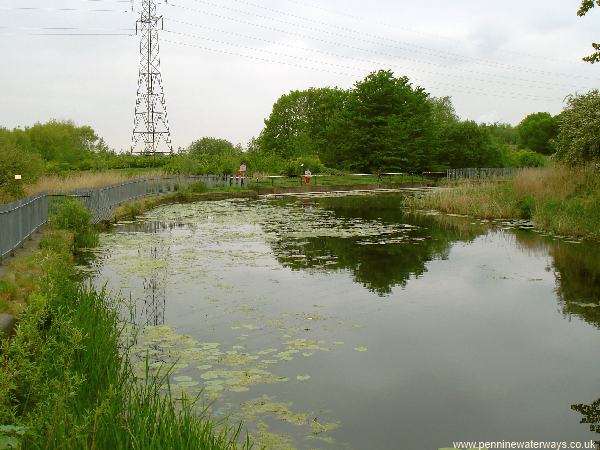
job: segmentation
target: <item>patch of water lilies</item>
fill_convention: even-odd
[[[276,400],[274,396],[251,398],[266,391],[275,394],[293,389],[309,389],[320,380],[310,373],[310,366],[299,368],[294,365],[308,358],[324,358],[332,352],[344,350],[344,341],[325,341],[320,333],[334,322],[344,323],[321,311],[310,310],[310,304],[286,313],[267,314],[274,300],[257,298],[249,299],[227,274],[240,269],[257,268],[275,271],[281,267],[274,256],[306,261],[305,249],[316,239],[324,237],[349,238],[366,245],[397,243],[421,237],[411,235],[416,228],[410,226],[360,218],[344,218],[322,208],[302,209],[295,200],[279,202],[241,200],[209,202],[187,205],[166,205],[146,214],[141,222],[116,227],[116,233],[102,235],[102,248],[110,258],[107,270],[115,286],[129,291],[138,300],[138,307],[148,314],[147,323],[161,323],[164,319],[166,298],[180,293],[189,295],[184,286],[192,285],[202,290],[193,306],[201,310],[207,320],[198,328],[219,327],[219,333],[206,333],[207,341],[177,332],[175,328],[164,325],[147,326],[138,333],[133,352],[134,369],[140,378],[145,377],[146,363],[152,372],[169,371],[172,392],[197,396],[211,404],[213,410],[226,410],[226,414],[244,421],[251,429],[258,448],[277,449],[291,448],[300,438],[308,441],[298,447],[328,446],[334,442],[330,432],[340,426],[339,422],[324,420],[309,411],[294,411],[290,402]],[[310,264],[326,268],[337,265],[338,256],[322,252],[311,257]],[[282,424],[294,428],[290,435],[280,433]],[[366,351],[366,347],[349,346],[347,352]],[[149,231],[143,226],[149,223],[164,225]],[[268,335],[263,341],[255,338]],[[348,324],[353,329],[361,326]]]
[[[257,349],[252,352],[240,345],[233,345],[229,351],[218,342],[201,342],[188,335],[178,334],[174,328],[166,325],[146,326],[137,336],[137,342],[132,351],[135,371],[140,378],[144,378],[147,365],[154,372],[170,370],[171,391],[179,394],[184,393],[192,396],[200,392],[210,402],[226,399],[234,399],[236,394],[248,392],[255,386],[285,383],[290,381],[289,377],[280,375],[267,369],[273,365],[280,365],[299,356],[309,357],[318,351],[327,352],[326,342],[301,338],[284,340],[281,348],[271,347]],[[260,448],[273,449],[292,449],[292,438],[284,433],[271,433],[265,420],[274,420],[299,427],[303,427],[304,439],[331,443],[335,440],[326,433],[340,426],[339,422],[325,422],[307,412],[296,412],[291,409],[292,403],[275,401],[275,397],[264,395],[258,398],[242,401],[238,405],[230,402],[225,404],[228,414],[248,424],[255,423],[256,430],[253,436]],[[298,382],[307,383],[313,378],[308,374],[298,374],[293,378]],[[343,345],[342,341],[336,341],[334,345]]]

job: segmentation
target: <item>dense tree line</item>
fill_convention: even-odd
[[[235,174],[240,164],[245,161],[251,173],[298,175],[305,166],[315,173],[367,172],[398,171],[406,172],[435,171],[458,167],[520,167],[543,166],[550,158],[572,165],[600,162],[600,129],[597,112],[600,108],[600,93],[596,90],[569,98],[565,110],[556,117],[544,111],[530,114],[515,127],[505,123],[481,124],[459,118],[449,97],[434,98],[421,87],[413,86],[407,77],[397,77],[390,71],[381,70],[370,74],[350,89],[318,88],[290,92],[278,98],[259,136],[243,147],[222,139],[207,137],[197,140],[173,157],[138,157],[112,151],[90,126],[79,126],[69,121],[54,121],[11,130],[0,127],[0,194],[18,186],[13,180],[14,174],[21,174],[29,183],[43,174],[61,174],[76,170],[97,170],[154,167],[162,167],[169,173],[194,173]]]
[[[317,157],[326,167],[348,171],[411,171],[440,170],[457,167],[489,167],[543,165],[545,159],[532,151],[550,154],[549,141],[555,134],[555,120],[547,113],[541,113],[546,120],[543,124],[535,117],[516,128],[506,124],[478,124],[472,121],[461,121],[456,114],[450,99],[431,97],[423,88],[412,85],[407,77],[397,77],[390,71],[381,70],[370,74],[351,89],[319,88],[291,92],[282,96],[275,104],[257,141],[258,153],[265,155],[276,155],[289,160],[304,156]],[[553,132],[540,131],[540,127],[545,127]]]

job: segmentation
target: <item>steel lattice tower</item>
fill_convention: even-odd
[[[162,16],[157,16],[156,0],[142,0],[140,18],[136,23],[136,35],[140,33],[140,62],[138,84],[131,149],[131,153],[153,156],[157,154],[173,154],[172,146],[161,74],[159,49],[158,30],[163,27]]]

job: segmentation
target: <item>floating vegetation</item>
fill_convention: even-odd
[[[231,415],[248,424],[258,448],[277,449],[306,448],[308,439],[311,447],[332,445],[335,441],[329,433],[341,425],[337,422],[325,422],[312,411],[295,411],[291,402],[276,400],[276,394],[308,388],[312,376],[294,365],[296,360],[303,365],[311,365],[310,358],[322,358],[345,345],[340,335],[332,336],[341,326],[348,332],[363,326],[334,317],[327,297],[314,297],[283,313],[271,295],[249,296],[245,287],[229,274],[256,268],[266,268],[272,275],[267,275],[270,284],[276,286],[283,280],[276,274],[282,267],[324,270],[328,273],[345,268],[344,256],[338,253],[339,247],[313,249],[319,239],[345,240],[353,245],[376,246],[418,244],[426,239],[418,227],[363,217],[346,217],[317,205],[309,212],[299,207],[296,200],[242,202],[221,201],[186,205],[168,205],[147,213],[141,222],[116,227],[116,233],[103,236],[103,247],[111,250],[109,270],[117,285],[139,300],[135,317],[140,324],[160,324],[140,327],[134,352],[135,371],[142,377],[147,357],[151,372],[169,371],[174,392],[192,396],[199,394],[221,415]],[[193,336],[179,332],[173,327],[162,325],[167,295],[189,295],[189,285],[198,288],[177,313],[184,317],[195,317],[198,321]],[[271,395],[247,400],[266,391]],[[163,295],[162,314],[157,301]],[[355,351],[367,351],[366,347],[356,347]],[[288,435],[286,426],[296,429]]]
[[[265,395],[264,396],[241,403],[240,408],[244,417],[250,418],[251,417],[256,418],[257,416],[274,415],[278,420],[299,426],[306,425],[310,422],[307,414],[300,413],[296,413],[290,410],[292,403],[290,402],[275,402],[273,397]]]
[[[358,352],[367,352],[368,350],[368,348],[363,346],[358,346],[360,347],[355,347],[354,350]]]

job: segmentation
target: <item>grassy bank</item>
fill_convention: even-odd
[[[481,218],[494,219],[530,219],[538,229],[560,235],[599,239],[600,235],[600,175],[594,167],[580,168],[557,167],[545,169],[530,169],[522,171],[513,178],[502,180],[475,181],[465,180],[447,185],[448,189],[433,192],[423,196],[406,199],[406,205],[412,209],[435,210],[446,213],[463,214]]]
[[[131,373],[115,303],[103,293],[84,288],[76,271],[73,256],[79,231],[54,228],[44,235],[38,253],[21,261],[14,269],[21,272],[4,283],[4,289],[19,293],[21,306],[19,327],[14,338],[3,340],[0,358],[0,448],[55,449],[178,449],[189,448],[212,449],[232,449],[249,445],[237,445],[239,429],[232,429],[221,423],[215,423],[196,411],[196,406],[186,399],[176,399],[171,396],[165,377],[148,377],[140,381]],[[71,223],[68,218],[54,223]]]

